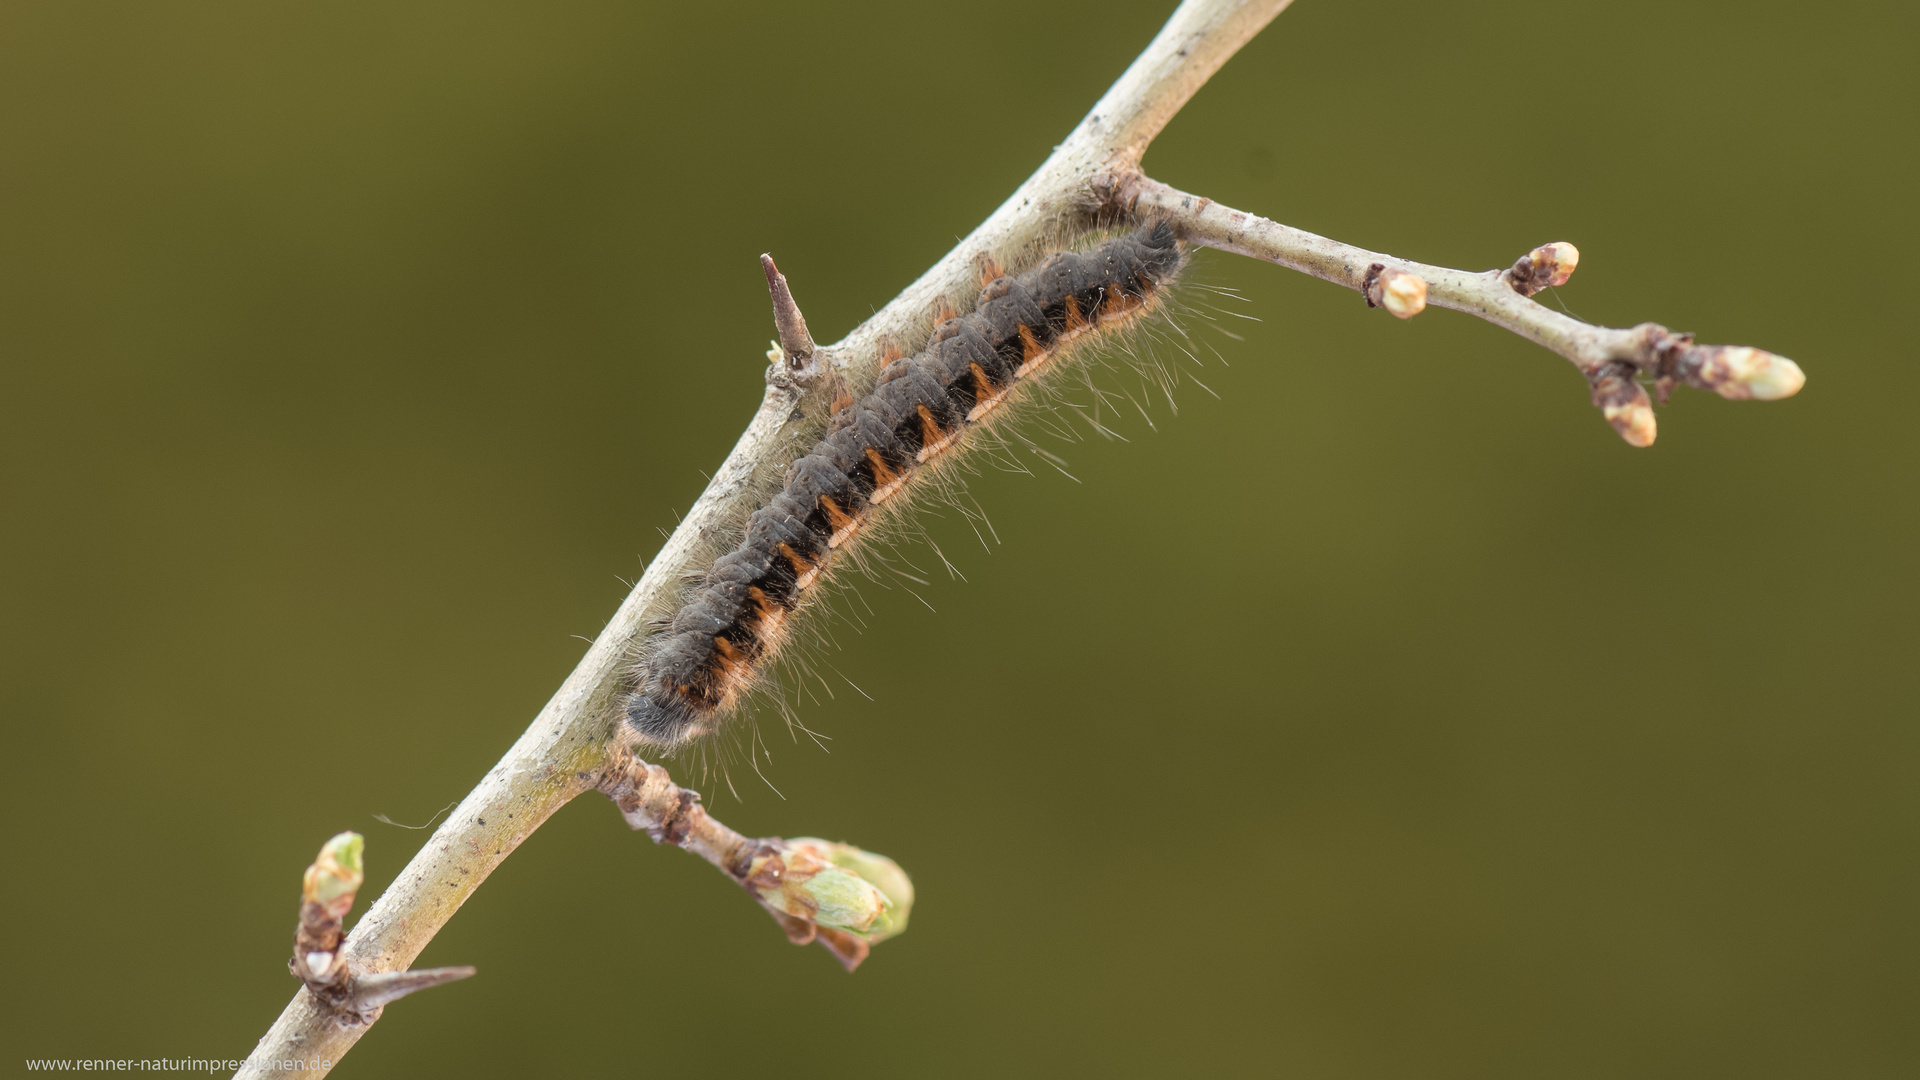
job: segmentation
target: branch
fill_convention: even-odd
[[[846,338],[801,357],[781,322],[783,359],[769,368],[764,401],[725,462],[569,677],[519,740],[467,796],[348,935],[338,955],[363,975],[406,969],[485,878],[558,808],[588,789],[618,790],[628,768],[618,705],[630,656],[652,620],[668,611],[684,577],[696,569],[710,535],[722,535],[769,488],[783,463],[814,443],[825,430],[826,410],[818,397],[828,371],[855,385],[871,383],[886,342],[911,340],[943,302],[963,307],[977,288],[977,258],[1018,255],[1050,237],[1081,235],[1092,228],[1094,211],[1112,199],[1112,177],[1132,174],[1150,141],[1222,64],[1288,5],[1289,0],[1186,0],[1148,47],[1031,177],[967,238]],[[303,987],[260,1041],[249,1062],[326,1059],[337,1063],[372,1025],[342,1025]],[[774,287],[776,312],[790,308],[798,321],[790,293]],[[265,1066],[247,1065],[238,1076],[266,1076]]]
[[[1413,262],[1338,242],[1240,211],[1136,174],[1116,182],[1114,211],[1136,217],[1164,217],[1190,242],[1272,262],[1361,292],[1370,306],[1381,306],[1402,319],[1418,314],[1429,303],[1471,314],[1514,332],[1569,359],[1588,380],[1594,404],[1627,443],[1641,448],[1654,442],[1656,425],[1649,396],[1634,380],[1637,375],[1652,379],[1662,405],[1676,382],[1711,391],[1731,400],[1776,400],[1794,395],[1806,381],[1793,361],[1752,347],[1698,345],[1686,334],[1649,322],[1625,330],[1594,326],[1532,301],[1534,292],[1566,283],[1578,262],[1578,252],[1570,243],[1552,243],[1535,249],[1507,269],[1476,273]]]
[[[451,815],[337,949],[308,948],[295,966],[304,977],[347,972],[361,989],[347,1022],[308,982],[262,1040],[240,1075],[266,1075],[264,1063],[293,1059],[339,1061],[377,1017],[381,1005],[425,979],[399,977],[483,879],[561,805],[589,789],[609,794],[636,829],[701,855],[746,889],[796,941],[819,940],[851,969],[869,945],[902,927],[912,891],[897,867],[858,849],[814,840],[747,839],[718,823],[660,768],[635,758],[618,708],[631,660],[648,627],[666,615],[711,548],[776,486],[782,466],[812,446],[826,429],[828,386],[869,387],[887,347],[926,332],[935,312],[969,305],[983,262],[1012,262],[1048,241],[1068,245],[1118,217],[1170,219],[1187,241],[1272,261],[1346,286],[1404,319],[1430,302],[1479,315],[1568,357],[1589,380],[1597,404],[1627,441],[1644,446],[1654,438],[1652,408],[1635,377],[1652,378],[1661,394],[1680,381],[1734,398],[1773,399],[1796,392],[1804,378],[1791,362],[1756,349],[1702,346],[1652,323],[1623,331],[1591,326],[1530,301],[1532,292],[1564,282],[1578,259],[1570,244],[1543,245],[1508,269],[1476,274],[1402,260],[1331,241],[1176,191],[1139,173],[1140,156],[1165,124],[1226,60],[1286,6],[1289,0],[1186,0],[1144,52],[1032,176],[976,230],[866,322],[836,344],[818,347],[772,257],[763,257],[779,335],[762,404],[726,461],[592,646],[533,724]]]
[[[602,791],[615,802],[632,829],[644,830],[655,843],[681,847],[705,859],[742,887],[770,913],[793,944],[821,943],[850,973],[867,957],[871,945],[905,930],[913,898],[913,887],[904,872],[891,860],[852,846],[815,839],[747,838],[713,819],[701,804],[698,793],[674,785],[665,769],[623,752],[603,780]]]

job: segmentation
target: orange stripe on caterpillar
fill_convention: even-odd
[[[884,501],[898,490],[906,482],[906,475],[895,471],[889,466],[877,449],[869,448],[864,453],[869,460],[876,487],[869,499],[870,503],[878,504]]]
[[[1017,329],[1022,351],[1022,362],[1014,373],[1017,378],[1025,378],[1051,358],[1052,351],[1038,342],[1033,328],[1021,323]]]
[[[984,287],[995,280],[1006,276],[1006,271],[1002,264],[987,253],[982,253],[977,259],[980,286]]]
[[[1069,294],[1064,300],[1065,316],[1064,330],[1070,334],[1088,328],[1090,323],[1082,316],[1078,299]]]
[[[777,553],[787,559],[790,564],[795,580],[794,589],[803,590],[810,586],[819,572],[816,564],[797,553],[788,543],[780,543],[776,549]]]
[[[976,404],[971,408],[965,418],[968,422],[978,422],[1004,402],[1007,396],[1007,389],[996,385],[977,362],[969,366],[974,383]]]
[[[958,438],[961,429],[957,428],[950,431],[942,426],[934,417],[930,409],[925,405],[921,405],[916,408],[921,421],[922,446],[916,453],[916,460],[923,463],[947,449]]]
[[[828,548],[836,548],[851,538],[859,528],[858,518],[842,509],[833,497],[821,494],[818,501],[833,529],[827,541]]]
[[[751,628],[765,650],[776,647],[784,632],[787,615],[787,610],[770,599],[764,590],[756,586],[748,588],[748,598],[755,605]]]

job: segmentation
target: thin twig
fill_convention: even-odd
[[[666,769],[621,751],[605,775],[600,789],[614,801],[632,828],[645,831],[655,843],[680,847],[705,859],[753,896],[795,944],[821,943],[850,973],[868,956],[870,945],[904,930],[913,898],[911,883],[893,861],[852,846],[813,839],[747,838],[719,822],[706,811],[697,792],[674,785]]]
[[[1558,242],[1534,249],[1508,269],[1476,273],[1410,261],[1336,241],[1249,214],[1136,174],[1115,179],[1113,211],[1137,217],[1164,217],[1190,242],[1272,262],[1361,292],[1371,306],[1383,306],[1404,319],[1419,313],[1426,303],[1465,312],[1512,331],[1569,359],[1588,380],[1594,403],[1625,441],[1637,446],[1651,445],[1656,434],[1651,402],[1633,378],[1638,375],[1653,379],[1662,402],[1675,382],[1709,390],[1731,400],[1773,400],[1793,395],[1805,382],[1800,369],[1790,360],[1752,347],[1697,345],[1689,336],[1649,322],[1625,330],[1595,326],[1539,304],[1529,297],[1540,289],[1565,283],[1579,257],[1572,245]]]

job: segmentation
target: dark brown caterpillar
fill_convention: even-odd
[[[936,457],[948,451],[1075,338],[1147,311],[1181,267],[1183,255],[1169,226],[1156,222],[1080,253],[1058,252],[1029,272],[988,282],[973,313],[941,322],[923,353],[888,364],[872,394],[836,412],[828,435],[790,468],[783,489],[750,517],[741,543],[717,560],[646,649],[627,709],[629,722],[647,742],[663,748],[675,747],[714,729],[780,649],[793,613],[839,552],[853,542],[875,509],[907,488]]]

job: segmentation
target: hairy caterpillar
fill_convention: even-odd
[[[781,490],[750,516],[738,545],[717,559],[642,653],[627,708],[628,721],[646,743],[668,750],[716,729],[780,651],[793,616],[835,561],[855,544],[877,510],[906,491],[943,456],[954,451],[1012,395],[1078,339],[1106,331],[1152,310],[1183,264],[1184,253],[1165,222],[1148,225],[1082,252],[1056,252],[1030,271],[988,281],[971,313],[940,322],[924,352],[887,364],[873,393],[836,411],[827,436],[790,467]]]

